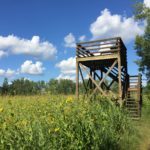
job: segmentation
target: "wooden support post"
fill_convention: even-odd
[[[118,88],[119,92],[118,90],[119,94],[119,102],[121,105],[122,101],[122,87],[121,74],[121,60],[120,56],[121,58],[120,51],[118,51],[118,81],[119,81],[118,85],[119,83]],[[120,46],[120,43],[119,44]],[[120,50],[121,50],[121,49],[120,48]]]
[[[96,82],[96,70],[94,70],[93,75],[94,73],[93,77],[94,75],[94,79]],[[95,88],[96,87],[93,83],[93,88]]]
[[[90,78],[90,89],[92,89],[92,80]],[[90,74],[92,78],[92,69],[90,67]]]
[[[82,79],[82,81],[86,92],[86,94],[88,90],[87,89],[84,79],[81,68],[80,69],[80,65],[78,66],[79,68],[80,75]]]
[[[76,97],[78,100],[79,96],[79,63],[80,62],[76,61]]]
[[[140,117],[141,115],[142,101],[142,76],[139,72],[138,79],[138,92],[137,96],[139,96],[137,98],[139,102],[139,105]]]
[[[101,69],[100,73],[101,71],[101,80],[103,77],[103,71]],[[104,86],[105,85],[101,84],[101,87],[104,91]]]

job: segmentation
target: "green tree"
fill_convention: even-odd
[[[7,95],[9,91],[9,87],[8,80],[9,79],[5,78],[4,79],[1,90],[2,95]]]
[[[49,91],[53,94],[57,94],[58,88],[58,80],[54,79],[51,79],[47,84],[47,91]]]
[[[10,91],[11,95],[28,95],[37,94],[38,92],[38,95],[41,91],[41,86],[40,89],[37,81],[37,83],[23,78],[19,79],[17,79],[11,82],[13,83],[10,85]]]
[[[58,83],[59,83],[58,93],[63,94],[74,94],[75,92],[75,84],[72,80],[66,79],[61,79],[61,81],[60,79]]]
[[[144,34],[140,36],[141,35],[137,35],[136,37],[135,44],[135,48],[136,52],[139,57],[139,59],[135,62],[138,64],[139,68],[140,72],[141,70],[147,77],[149,82],[150,80],[150,8],[147,8],[144,4],[140,3],[138,3],[136,4],[135,15],[135,19],[139,21],[145,21],[146,25],[145,29]]]
[[[72,80],[64,79],[57,80],[55,79],[51,79],[47,84],[47,91],[49,91],[53,94],[74,94],[75,92],[75,84]]]

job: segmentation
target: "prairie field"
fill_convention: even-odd
[[[39,95],[35,96],[10,96],[0,97],[0,149],[59,149],[95,149],[93,150],[102,149],[113,149],[117,150],[124,149],[148,149],[150,142],[150,134],[145,133],[150,133],[149,124],[150,123],[149,112],[150,105],[148,100],[145,101],[143,111],[143,118],[139,121],[133,121],[128,118],[125,110],[121,109],[113,104],[109,99],[101,97],[94,101],[86,100],[81,97],[78,101],[71,95],[67,96],[63,95]]]

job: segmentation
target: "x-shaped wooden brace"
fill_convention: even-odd
[[[105,94],[101,87],[99,87],[97,83],[92,77],[86,67],[81,64],[79,64],[82,69],[87,73],[89,77],[95,85],[99,90],[99,91],[105,95]]]
[[[117,64],[117,60],[116,59],[105,75],[104,78],[103,77],[99,83],[98,85],[97,83],[92,77],[88,71],[86,67],[81,64],[79,64],[84,71],[86,71],[86,73],[87,73],[89,77],[95,85],[96,87],[93,92],[90,96],[90,98],[94,95],[97,90],[98,89],[105,97],[106,95],[102,88],[100,87],[101,85],[104,81],[108,75],[115,66]]]

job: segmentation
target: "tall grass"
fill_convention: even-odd
[[[100,98],[94,101],[85,100],[83,99],[77,100],[71,96],[65,97],[67,96],[60,95],[56,96],[43,96],[21,97],[9,97],[1,98],[0,103],[0,149],[61,149],[80,149],[109,150],[126,149],[131,143],[130,138],[134,133],[132,129],[132,125],[123,111],[123,110],[116,106],[106,98]]]

